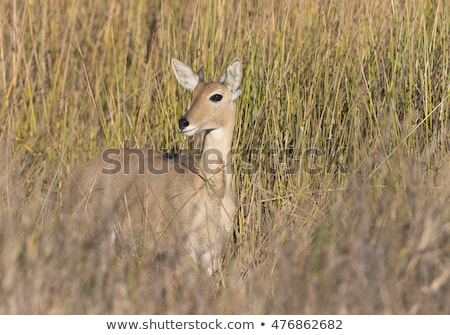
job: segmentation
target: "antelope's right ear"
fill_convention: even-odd
[[[239,58],[235,58],[227,68],[227,71],[219,78],[218,82],[221,84],[225,84],[229,89],[231,93],[231,102],[235,101],[241,94],[242,69],[242,64]]]
[[[194,72],[191,68],[180,61],[176,59],[173,58],[171,62],[174,73],[178,81],[182,86],[190,91],[193,91],[197,85],[199,81],[199,77],[197,73]]]

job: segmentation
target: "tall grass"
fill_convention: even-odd
[[[450,39],[450,6],[448,1],[203,1],[75,1],[5,1],[0,4],[0,195],[4,205],[0,210],[0,313],[450,313]],[[84,226],[68,226],[59,215],[66,196],[64,190],[75,168],[106,147],[132,146],[179,150],[192,145],[176,131],[177,120],[187,108],[190,97],[178,86],[169,66],[171,56],[197,68],[204,66],[208,79],[216,79],[235,56],[244,59],[243,93],[239,101],[234,144],[234,184],[240,199],[234,235],[230,240],[221,272],[212,280],[188,270],[180,276],[167,270],[151,271],[151,256],[138,263],[118,261],[107,252],[86,248]],[[63,231],[62,242],[53,232]]]

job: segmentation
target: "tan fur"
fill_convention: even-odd
[[[148,244],[157,245],[158,252],[162,254],[170,248],[178,248],[177,254],[187,256],[178,258],[192,260],[211,274],[218,268],[223,252],[223,248],[232,230],[233,219],[235,212],[235,198],[231,185],[231,144],[233,133],[236,105],[235,100],[239,97],[242,72],[240,60],[234,60],[228,67],[227,71],[217,82],[205,83],[201,81],[204,74],[194,72],[187,66],[176,60],[171,61],[177,80],[187,89],[193,91],[193,98],[191,106],[179,123],[180,131],[190,136],[201,131],[205,131],[202,154],[196,157],[192,155],[169,156],[150,149],[117,149],[107,150],[87,163],[70,187],[70,196],[64,210],[80,223],[93,221],[97,228],[92,230],[92,234],[97,235],[113,236],[114,243],[118,249],[130,248],[130,240],[136,250]],[[211,101],[213,94],[222,96],[221,101]],[[177,242],[174,244],[166,243],[168,237]],[[112,171],[119,166],[121,171]]]

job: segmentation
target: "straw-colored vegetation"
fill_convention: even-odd
[[[153,1],[132,0],[98,1],[5,1],[0,2],[0,200],[0,313],[446,313],[450,313],[450,5],[447,0],[425,1]],[[107,147],[148,146],[177,152],[192,144],[177,132],[177,121],[187,108],[191,97],[178,86],[170,67],[171,56],[205,71],[207,80],[216,79],[234,57],[241,57],[244,65],[243,93],[239,100],[233,148],[234,183],[239,199],[234,235],[230,239],[220,272],[212,279],[189,268],[176,274],[165,268],[154,269],[151,252],[136,261],[120,260],[108,250],[92,247],[86,237],[87,224],[72,224],[61,219],[61,207],[68,196],[64,191],[75,168]]]

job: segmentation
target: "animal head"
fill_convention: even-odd
[[[222,128],[234,121],[234,108],[236,99],[240,96],[241,92],[242,70],[242,65],[240,59],[234,59],[227,68],[226,72],[220,76],[218,80],[214,82],[205,83],[202,68],[196,73],[188,66],[176,59],[172,59],[172,67],[178,82],[186,89],[193,92],[193,97],[191,105],[187,112],[179,121],[179,130],[187,136],[191,136],[203,130],[214,130]]]

